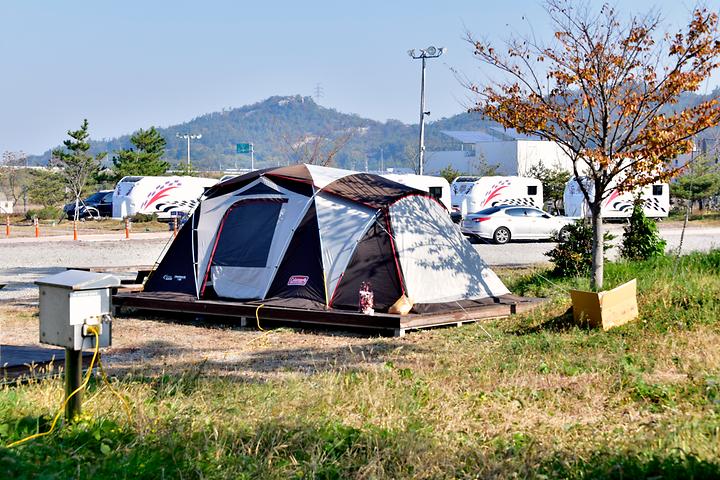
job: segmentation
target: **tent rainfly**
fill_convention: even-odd
[[[187,293],[201,299],[216,298],[247,301],[261,301],[266,304],[305,308],[357,310],[361,284],[368,281],[374,294],[375,310],[385,311],[404,294],[414,302],[416,312],[439,311],[510,293],[454,225],[443,206],[429,194],[375,175],[312,165],[294,165],[255,171],[211,187],[145,284],[145,291]]]

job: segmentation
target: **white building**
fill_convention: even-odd
[[[461,142],[461,149],[452,151],[427,151],[424,172],[429,175],[435,175],[448,166],[465,174],[478,174],[484,166],[497,167],[496,175],[513,176],[524,176],[535,165],[542,164],[549,168],[558,168],[572,172],[572,160],[557,143],[518,133],[511,129],[506,130],[489,127],[488,132],[476,131],[443,131],[442,133]]]

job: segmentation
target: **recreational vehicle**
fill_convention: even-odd
[[[460,176],[453,181],[451,187],[451,193],[452,213],[456,216],[460,216],[464,218],[467,214],[476,212],[486,208],[504,205],[513,205],[542,208],[543,204],[543,189],[540,181],[533,178],[513,176]]]
[[[409,186],[427,192],[437,200],[444,205],[447,210],[451,212],[451,203],[450,184],[445,178],[441,177],[423,175],[409,174],[398,174],[390,173],[388,174],[380,174],[380,176],[404,185]]]
[[[157,214],[159,220],[169,221],[173,216],[181,216],[193,210],[205,190],[219,182],[215,179],[185,176],[126,176],[119,181],[113,193],[113,218],[122,218],[140,213],[145,214]]]
[[[652,218],[660,218],[667,217],[670,209],[669,188],[668,183],[658,183],[639,188],[632,192],[620,192],[611,185],[612,190],[609,196],[602,202],[601,209],[602,217],[607,219],[624,218],[629,218],[632,214],[634,199],[639,195],[643,203],[643,209],[646,216]],[[591,213],[576,178],[571,178],[566,185],[563,197],[565,215],[569,217],[590,217]],[[581,178],[591,198],[594,198],[594,185],[585,176]]]

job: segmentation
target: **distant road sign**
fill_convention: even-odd
[[[250,143],[238,143],[237,145],[236,143],[237,153],[251,153],[252,151],[252,144]]]

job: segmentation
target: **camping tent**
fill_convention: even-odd
[[[429,194],[375,175],[312,165],[295,165],[255,171],[219,184],[209,189],[146,283],[145,291],[187,293],[201,299],[220,298],[311,308],[357,309],[360,285],[368,281],[373,291],[376,310],[384,311],[405,293],[416,305],[415,309],[441,308],[447,304],[499,296],[510,293],[453,224],[445,208]]]

